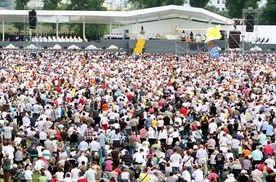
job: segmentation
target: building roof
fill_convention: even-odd
[[[155,21],[172,18],[178,18],[199,21],[215,23],[222,24],[230,24],[231,20],[219,15],[204,9],[200,8],[196,8],[187,6],[182,6],[170,5],[168,6],[164,6],[145,9],[128,11],[70,11],[48,10],[37,10],[37,18],[38,22],[45,23],[81,23],[108,24],[110,23],[115,24],[125,24],[140,23],[152,21]],[[28,22],[28,18],[29,10],[0,10],[0,20],[7,22]]]

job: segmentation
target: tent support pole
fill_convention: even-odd
[[[109,36],[110,34],[109,38],[111,41],[112,28],[112,22],[110,20],[110,23],[109,28],[110,26],[110,31]]]
[[[2,41],[6,40],[5,39],[5,23],[3,18],[2,25]]]
[[[85,32],[86,34],[85,27],[86,27],[84,17],[83,19],[83,40],[85,40]]]
[[[57,20],[56,25],[56,40],[58,38],[59,32],[59,24]]]

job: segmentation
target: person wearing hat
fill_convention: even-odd
[[[236,181],[236,180],[233,173],[231,173],[227,175],[227,179],[223,182],[232,182]]]
[[[179,147],[180,143],[178,140],[175,144],[175,147],[172,149],[176,149],[179,154],[181,153],[182,149]]]
[[[241,171],[242,170],[242,166],[239,159],[236,159],[234,163],[231,167],[233,173],[235,177],[236,179],[237,177]]]
[[[182,169],[183,170],[182,173],[182,178],[188,182],[192,181],[191,180],[191,175],[189,171],[188,171],[186,166],[183,166]]]
[[[237,181],[242,182],[246,181],[247,182],[249,179],[248,174],[247,176],[247,171],[246,170],[242,170],[240,174],[238,176]]]

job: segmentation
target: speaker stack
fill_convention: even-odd
[[[35,10],[31,10],[30,12],[29,10],[29,25],[30,29],[36,29],[37,24],[37,20],[36,11]]]
[[[240,38],[241,32],[239,31],[230,31],[229,34],[229,48],[233,48],[232,49],[236,48],[240,48]]]
[[[254,32],[255,18],[252,14],[248,14],[246,17],[246,21],[245,19],[246,23],[246,32]]]

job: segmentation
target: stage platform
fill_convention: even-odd
[[[70,46],[74,45],[78,47],[82,50],[92,50],[86,47],[95,47],[98,49],[93,49],[94,51],[98,50],[99,51],[108,51],[110,46],[116,46],[120,51],[124,51],[131,52],[134,48],[136,44],[136,40],[98,40],[100,41],[84,42],[42,42],[38,43],[22,42],[9,42],[11,41],[0,42],[0,49],[5,51],[5,47],[11,44],[17,48],[22,50],[26,49],[26,46],[32,44],[41,48],[41,49],[48,50],[58,44],[61,50],[67,50]],[[194,42],[189,45],[184,41],[174,40],[147,40],[145,47],[145,53],[158,53],[162,54],[167,53],[177,53],[198,52],[202,52],[207,51],[205,47],[204,43],[198,43]],[[276,44],[258,44],[259,47],[262,48],[262,52],[275,52],[276,48]],[[220,48],[222,53],[223,51],[224,53],[226,44],[224,40],[220,40],[215,42]],[[246,52],[250,50],[254,46],[249,44],[245,44]],[[112,49],[113,52],[116,49]]]

